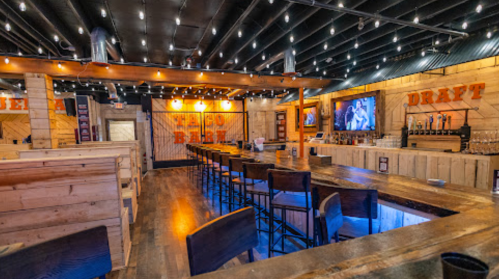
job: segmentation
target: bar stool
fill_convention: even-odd
[[[339,193],[334,193],[327,197],[321,204],[319,208],[319,218],[320,230],[317,232],[320,233],[319,240],[319,245],[329,244],[334,235],[335,242],[339,242],[339,235],[338,230],[342,227],[343,223],[343,217],[341,208],[340,195]]]
[[[244,202],[245,196],[243,195],[244,189],[244,183],[242,175],[243,171],[243,163],[250,163],[255,161],[253,158],[231,157],[229,159],[229,169],[230,179],[232,186],[233,191],[231,197],[231,201],[229,204],[229,211],[232,212],[232,206],[236,205],[235,198],[235,187],[236,185],[240,188],[237,194],[239,200],[237,204],[241,206],[246,203]],[[254,185],[254,181],[249,180],[249,181],[245,182],[249,185]],[[235,178],[234,173],[238,174]]]
[[[219,180],[220,202],[219,208],[220,210],[220,215],[222,215],[222,204],[227,203],[230,209],[232,189],[231,174],[229,170],[229,157],[238,158],[242,156],[238,154],[233,154],[227,153],[229,154],[221,154],[219,164],[220,162],[219,173]],[[224,197],[224,192],[226,193]]]
[[[309,229],[309,220],[310,222],[309,212],[312,207],[312,203],[310,194],[311,176],[311,172],[304,172],[268,169],[268,180],[270,200],[269,243],[269,259],[274,252],[286,254],[284,250],[284,241],[287,237],[291,237],[303,240],[308,250],[310,244]],[[306,216],[306,231],[305,236],[296,234],[288,233],[286,228],[287,224],[286,211],[293,211],[304,212]],[[274,209],[281,209],[282,224],[274,228]],[[274,234],[281,228],[281,234],[274,242]],[[282,250],[273,249],[280,239]],[[286,192],[293,192],[297,194],[290,194]],[[275,190],[282,191],[276,194]],[[296,195],[302,193],[305,195]]]
[[[254,163],[250,163],[244,162],[243,165],[244,191],[244,198],[249,194],[251,195],[251,203],[255,205],[257,209],[257,216],[258,224],[257,228],[259,232],[269,232],[269,230],[261,229],[261,220],[267,220],[268,218],[266,215],[267,203],[267,199],[270,195],[268,184],[268,170],[276,168],[274,164]],[[264,199],[264,205],[262,206],[260,202],[263,195]],[[258,198],[258,203],[255,202],[255,194]],[[252,184],[246,183],[251,179]],[[245,207],[248,200],[244,199],[245,203]],[[259,183],[254,183],[256,179]]]
[[[212,205],[214,208],[215,197],[216,195],[220,195],[219,188],[216,182],[217,182],[217,174],[220,181],[221,180],[221,176],[220,174],[221,170],[220,163],[220,158],[222,154],[230,154],[230,153],[214,150],[211,152],[213,165],[212,170],[212,184],[210,188],[208,183],[207,188],[208,193],[211,189],[212,195]]]

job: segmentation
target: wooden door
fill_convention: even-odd
[[[286,123],[287,119],[286,112],[277,112],[276,115],[276,132],[278,141],[286,141],[287,135],[287,127]]]

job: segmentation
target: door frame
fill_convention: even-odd
[[[134,140],[137,140],[137,123],[136,119],[130,118],[109,118],[110,119],[106,119],[106,136],[108,141],[111,141],[110,134],[110,122],[113,121],[132,121],[134,124]]]

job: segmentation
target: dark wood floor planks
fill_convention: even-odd
[[[211,199],[200,193],[196,186],[195,178],[184,168],[150,170],[144,179],[142,193],[139,199],[139,209],[136,223],[130,226],[132,247],[128,268],[107,275],[107,279],[152,279],[157,278],[166,279],[186,278],[190,277],[189,268],[185,238],[191,231],[209,221],[218,217],[218,203],[212,206]],[[254,252],[256,262],[267,258],[268,244],[268,238],[266,233],[260,233],[260,244]],[[223,268],[228,268],[249,262],[247,254],[243,253],[226,264]],[[297,251],[300,247],[286,240],[286,248],[291,251]],[[226,206],[224,206],[224,214],[228,213]]]

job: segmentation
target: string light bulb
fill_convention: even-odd
[[[335,29],[336,28],[332,27],[330,29],[330,35],[334,35],[335,33]]]
[[[293,43],[294,41],[294,36],[292,35],[290,35],[290,42]]]
[[[143,57],[145,58],[143,60],[145,64],[147,61],[147,57]]]
[[[285,15],[285,19],[284,17],[286,23],[288,23],[290,18],[288,13],[286,13]]]
[[[174,48],[173,44],[170,44],[169,46],[169,50],[172,51]]]
[[[383,57],[383,62],[386,62],[387,58],[385,57]]]
[[[242,36],[242,31],[240,30],[238,30],[238,37],[241,38]]]
[[[54,35],[54,41],[57,42],[59,41],[59,39],[58,35]]]
[[[376,69],[379,69],[380,67],[378,63],[376,66]]]
[[[78,58],[77,54],[74,54],[73,56],[74,60],[77,60]]]
[[[264,53],[262,53],[262,60],[265,60],[266,57]]]
[[[7,22],[5,25],[5,30],[9,32],[11,31],[11,25]]]
[[[202,51],[200,50],[198,50],[198,55],[201,56],[202,55]]]
[[[237,56],[235,59],[235,64],[239,64],[237,63],[239,62]]]
[[[401,47],[400,44],[397,48],[397,51],[400,52],[401,51]]]
[[[375,22],[375,28],[378,28],[380,26],[380,22],[381,21],[377,20]]]
[[[354,45],[354,48],[357,49],[358,49],[359,45],[357,41],[356,41]]]
[[[419,17],[416,15],[413,20],[414,23],[417,24],[419,23]]]
[[[113,36],[111,39],[111,41],[113,45],[116,44],[116,40]]]
[[[293,56],[296,56],[296,52],[293,48],[292,52]]]
[[[344,8],[344,5],[341,1],[338,5],[338,7],[343,8]]]
[[[314,67],[317,63],[317,61],[315,59],[313,62]]]
[[[101,15],[104,19],[107,15],[107,11],[106,13],[105,9],[101,9]]]
[[[256,49],[257,44],[255,40],[252,45],[253,49]]]
[[[398,36],[395,34],[393,38],[393,42],[396,43],[398,40]]]
[[[26,4],[23,2],[22,1],[19,5],[20,12],[21,11],[23,12],[26,11]]]
[[[483,7],[481,4],[478,4],[475,10],[476,10],[477,13],[480,13],[482,11]]]
[[[467,29],[468,25],[468,24],[465,20],[462,25],[462,29],[465,29],[463,30]]]
[[[213,27],[212,30],[212,34],[215,35],[217,34],[217,31],[215,27]]]
[[[144,40],[141,41],[141,42],[144,47],[146,45],[146,41]]]
[[[144,14],[141,10],[139,13],[139,18],[142,20],[144,20]]]
[[[220,52],[219,55],[220,58],[223,58],[223,52]]]
[[[179,17],[176,17],[176,21],[175,19],[177,26],[180,25],[181,22]]]
[[[61,62],[58,62],[58,68],[62,68],[62,66]]]
[[[350,60],[351,58],[351,56],[348,52],[347,56],[347,60]]]
[[[353,65],[356,66],[357,62],[355,61],[353,61]]]
[[[78,33],[81,34],[85,33],[84,32],[83,28],[81,27],[78,28]]]
[[[491,31],[488,31],[486,35],[487,38],[490,39],[492,35]]]
[[[328,46],[327,41],[324,45],[324,50],[327,50]]]
[[[422,49],[421,54],[422,57],[424,57],[426,53],[424,49]]]
[[[316,67],[315,71],[316,69],[316,72],[319,72],[319,67]]]
[[[8,57],[6,57],[4,61],[6,63],[4,64],[9,64],[10,61]]]
[[[38,47],[38,53],[41,54],[43,53],[43,49],[40,47]]]

